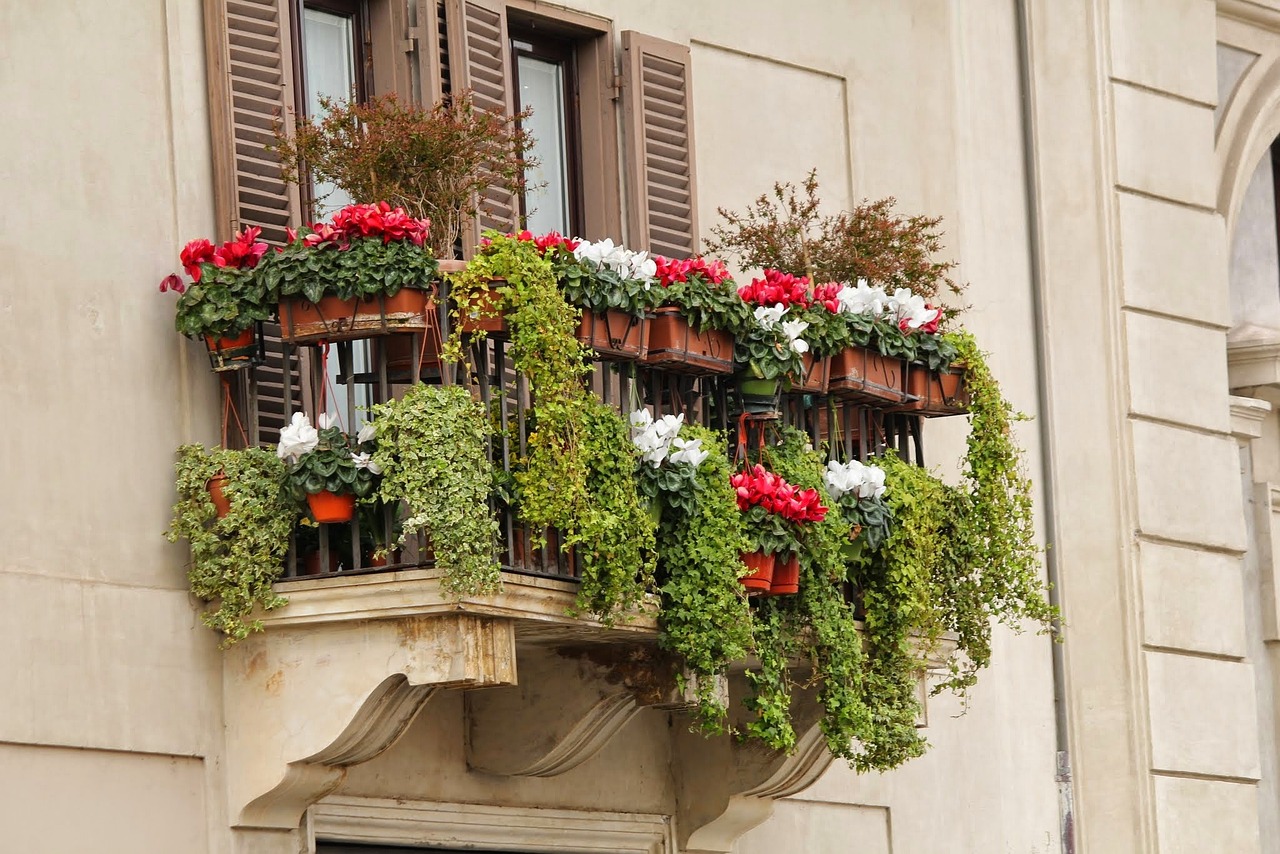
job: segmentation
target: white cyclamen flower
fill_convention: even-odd
[[[809,327],[809,323],[805,321],[784,321],[782,324],[782,330],[787,337],[790,345],[794,352],[801,354],[808,352],[809,348],[808,343],[798,337]]]
[[[647,409],[640,408],[632,412],[629,417],[629,420],[633,433],[638,430],[643,430],[649,427],[653,420],[652,416]]]
[[[942,310],[927,307],[922,298],[916,297],[920,301],[918,305],[912,304],[910,312],[899,317],[900,322],[905,320],[908,329],[918,329],[922,326],[935,320],[940,316]]]
[[[576,259],[580,261],[589,261],[599,266],[603,264],[606,256],[612,256],[615,251],[615,247],[611,239],[607,238],[597,242],[580,242],[573,252]]]
[[[766,329],[772,329],[781,319],[787,313],[787,307],[780,304],[773,306],[758,306],[754,311],[754,317],[758,324]]]
[[[862,480],[857,493],[859,498],[881,498],[886,491],[885,480],[885,471],[873,465],[864,465],[862,469]]]
[[[280,432],[280,438],[277,448],[277,454],[280,459],[295,462],[303,455],[310,452],[316,448],[319,442],[318,432],[311,424],[310,420],[303,412],[293,413],[292,422]]]
[[[684,414],[678,415],[666,415],[654,422],[654,427],[662,438],[669,443],[675,438],[684,422]]]
[[[676,449],[669,458],[672,463],[679,463],[686,462],[696,468],[709,456],[709,452],[701,450],[701,439],[685,440],[677,438],[672,442]]]
[[[858,279],[856,287],[843,286],[837,294],[841,312],[848,314],[859,315],[868,314],[876,318],[883,314],[890,299],[881,287],[869,287],[866,279]]]
[[[824,477],[829,493],[834,500],[838,500],[847,493],[855,492],[862,482],[862,463],[856,460],[845,463],[834,461],[829,462]]]
[[[361,444],[374,440],[376,438],[377,428],[373,422],[366,422],[361,428],[357,435],[357,442]]]
[[[359,453],[352,453],[352,460],[357,469],[366,469],[376,476],[382,473],[380,466],[372,460],[371,453],[365,452]]]
[[[321,430],[328,429],[333,423],[333,418],[326,412],[318,415],[316,422],[317,429]]]

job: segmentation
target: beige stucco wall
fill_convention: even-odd
[[[968,318],[1016,406],[1040,419],[1020,426],[1032,478],[1052,487],[1067,620],[1067,696],[1081,852],[1118,852],[1266,851],[1275,839],[1259,840],[1256,780],[1274,756],[1276,732],[1258,730],[1253,649],[1238,623],[1250,590],[1241,567],[1247,539],[1237,449],[1228,418],[1225,347],[1231,317],[1226,234],[1242,193],[1224,190],[1222,148],[1248,121],[1219,115],[1214,32],[1260,31],[1280,17],[1216,25],[1212,0],[1030,1],[1032,106],[1044,313],[1035,317],[1014,7],[996,0],[829,3],[712,2],[582,0],[571,5],[613,18],[615,26],[692,44],[700,212],[705,230],[719,206],[741,207],[776,179],[797,180],[818,165],[829,205],[895,194],[903,211],[941,214],[972,305]],[[171,332],[172,300],[155,292],[185,239],[213,232],[200,1],[122,0],[31,6],[0,0],[1,57],[0,98],[10,117],[0,134],[0,389],[11,428],[0,439],[0,600],[6,603],[0,662],[0,824],[29,851],[228,851],[220,654],[185,593],[182,550],[161,540],[171,500],[171,449],[184,441],[216,438],[216,388],[197,351]],[[1058,851],[1053,693],[1046,640],[997,631],[994,665],[971,696],[965,715],[955,699],[930,702],[930,755],[895,773],[858,778],[839,766],[739,842],[741,854],[778,850],[841,851],[855,838],[867,852]],[[394,749],[348,775],[343,794],[594,809],[631,800],[640,812],[672,811],[666,715],[645,711],[596,757],[561,779],[501,782],[466,770],[461,695],[437,696]],[[948,424],[930,426],[928,454],[945,468],[962,452],[962,430]],[[1037,393],[1036,327],[1046,335],[1048,400]],[[67,801],[83,804],[81,824],[64,822]]]

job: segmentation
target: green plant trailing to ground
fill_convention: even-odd
[[[739,555],[748,548],[734,490],[729,483],[731,469],[728,457],[714,450],[725,446],[721,436],[697,425],[683,425],[679,435],[686,440],[701,439],[704,446],[713,450],[699,465],[658,468],[642,464],[641,477],[660,471],[658,476],[641,482],[653,483],[652,496],[661,502],[662,511],[657,541],[662,561],[660,644],[681,656],[697,678],[698,709],[695,717],[699,729],[709,734],[724,731],[727,711],[715,694],[715,678],[725,673],[730,662],[744,658],[751,645],[751,615],[739,577],[744,568]]]
[[[487,503],[494,475],[489,455],[490,422],[482,405],[475,401],[466,387],[416,384],[398,399],[372,407],[379,446],[373,458],[383,472],[380,499],[389,502],[406,501],[410,514],[403,522],[404,533],[423,531],[430,537],[446,590],[456,596],[494,593],[500,586],[500,571],[496,556],[497,523]]]
[[[224,646],[235,642],[262,628],[259,621],[248,619],[257,606],[269,611],[286,603],[271,587],[282,573],[297,512],[284,487],[284,465],[272,451],[259,448],[207,451],[197,444],[179,447],[176,465],[178,499],[168,537],[172,543],[184,537],[191,545],[191,563],[188,576],[192,592],[204,601],[217,601],[217,607],[202,614],[204,624],[224,634]],[[219,520],[207,488],[208,481],[220,472],[228,476],[223,491],[231,507],[227,515]]]

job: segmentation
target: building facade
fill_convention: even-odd
[[[106,0],[33,6],[0,0],[0,189],[0,391],[12,424],[0,442],[0,639],[0,850],[333,854],[373,846],[505,851],[1161,853],[1280,851],[1280,554],[1280,285],[1273,144],[1280,135],[1280,3],[1275,0],[858,0],[844,3],[480,0]],[[216,443],[221,391],[197,347],[172,333],[171,303],[153,292],[185,240],[253,224],[282,231],[302,209],[260,155],[276,113],[319,92],[317,80],[425,100],[461,82],[502,107],[527,103],[548,67],[576,74],[574,188],[564,211],[590,237],[612,236],[674,254],[696,248],[722,207],[739,209],[778,180],[797,181],[816,166],[829,208],[892,195],[903,211],[940,215],[971,306],[967,318],[1013,403],[1033,418],[1018,425],[1038,497],[1047,568],[1066,620],[1063,644],[997,629],[994,663],[964,703],[944,695],[927,702],[930,752],[893,773],[858,776],[808,742],[789,759],[690,734],[661,673],[639,689],[621,661],[564,651],[587,638],[629,641],[564,617],[571,594],[557,583],[512,578],[500,598],[457,609],[421,580],[373,575],[282,583],[292,604],[270,615],[265,631],[225,652],[201,623],[183,577],[187,551],[162,539],[173,501],[172,448],[188,442]],[[965,426],[953,419],[928,425],[932,460],[959,457]],[[644,103],[645,88],[695,129],[678,140]],[[645,142],[675,146],[656,162]]]

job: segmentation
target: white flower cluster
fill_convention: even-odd
[[[607,238],[597,242],[580,241],[573,253],[577,260],[590,262],[599,267],[610,269],[624,280],[642,280],[646,291],[656,282],[657,268],[656,263],[645,251],[631,251],[619,245],[615,245],[611,239]]]
[[[678,433],[683,423],[683,415],[667,415],[655,421],[647,409],[636,409],[630,416],[632,440],[646,462],[656,468],[665,460],[675,463],[687,463],[696,468],[710,453],[701,449],[701,439],[686,440],[678,438]]]
[[[301,457],[315,450],[319,443],[319,434],[317,428],[303,412],[293,413],[291,423],[281,430],[277,450],[277,457],[291,464],[296,463]],[[381,475],[381,468],[372,459],[370,452],[352,452],[351,456],[356,468],[367,469],[374,475]],[[371,423],[366,423],[357,434],[357,441],[362,444],[372,440],[376,435],[376,427]],[[333,421],[327,413],[323,413],[316,418],[319,429],[327,429]]]
[[[858,498],[880,498],[886,492],[884,471],[876,466],[862,463],[856,460],[845,463],[833,461],[829,462],[824,477],[829,492],[833,500],[838,500],[846,494],[852,494]]]
[[[810,325],[805,321],[785,321],[781,319],[789,312],[789,308],[780,304],[772,306],[758,306],[754,312],[755,321],[765,330],[772,329],[780,323],[783,332],[787,337],[792,350],[800,355],[809,351],[809,344],[800,337]]]
[[[845,285],[836,295],[843,313],[878,317],[887,314],[898,324],[905,322],[908,329],[917,329],[939,317],[941,310],[927,307],[924,298],[905,288],[898,288],[891,296],[880,286],[869,287],[865,279],[858,279],[856,287]]]

